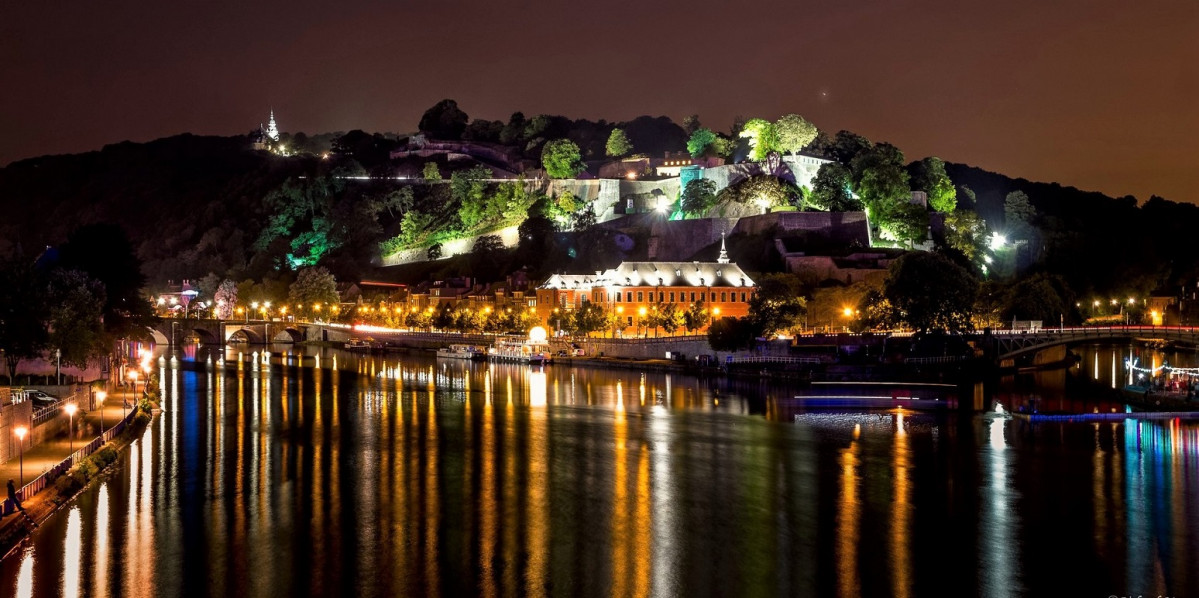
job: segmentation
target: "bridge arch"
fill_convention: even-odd
[[[272,336],[271,343],[294,343],[304,341],[304,332],[294,327],[289,327],[279,331]]]
[[[163,346],[167,346],[170,344],[170,340],[167,336],[157,329],[153,327],[145,327],[155,345]]]
[[[226,342],[230,342],[243,341],[252,344],[265,344],[263,336],[252,328],[248,327],[238,327],[230,326],[226,328]]]

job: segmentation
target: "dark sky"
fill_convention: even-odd
[[[796,111],[830,132],[844,128],[899,145],[910,159],[933,155],[1009,174],[1107,192],[1199,202],[1199,1],[1042,0],[1005,2],[837,0],[783,2],[618,0],[467,1],[463,0],[163,2],[6,2],[0,12],[0,163],[47,153],[84,151],[124,139],[142,141],[187,131],[202,134],[242,134],[262,122],[273,105],[283,131],[412,131],[424,109],[444,97],[454,98],[473,117],[504,119],[515,110],[610,120],[664,114],[677,120],[696,112],[706,126],[726,131],[736,115],[770,117]]]

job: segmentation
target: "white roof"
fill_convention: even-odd
[[[623,262],[617,267],[598,274],[582,275],[553,275],[539,287],[544,289],[589,290],[595,287],[624,287],[647,286],[684,287],[754,287],[754,282],[735,263],[703,262]]]

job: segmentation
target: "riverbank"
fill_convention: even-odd
[[[114,392],[109,395],[113,402],[128,400],[136,405],[124,420],[125,426],[111,440],[98,448],[88,456],[80,459],[69,469],[55,476],[40,490],[22,501],[26,516],[15,510],[0,519],[0,553],[6,558],[40,524],[69,502],[77,494],[112,468],[118,460],[120,452],[126,448],[143,433],[152,418],[148,401],[138,401],[133,392]],[[52,443],[43,452],[57,454],[57,463],[61,463],[72,456],[75,446],[60,441]],[[5,498],[5,507],[9,501]]]

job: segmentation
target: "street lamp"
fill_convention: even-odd
[[[73,438],[74,434],[73,427],[73,417],[77,410],[77,406],[73,403],[70,403],[64,406],[64,411],[69,415],[69,445],[71,454],[74,454],[73,445]]]
[[[23,456],[24,438],[28,432],[28,428],[24,426],[19,426],[14,429],[14,434],[17,436],[19,448],[19,466],[21,487],[24,487],[23,472]]]
[[[101,390],[96,393],[96,400],[100,406],[101,422],[101,435],[103,435],[105,430],[103,404],[107,396],[106,391]]]

